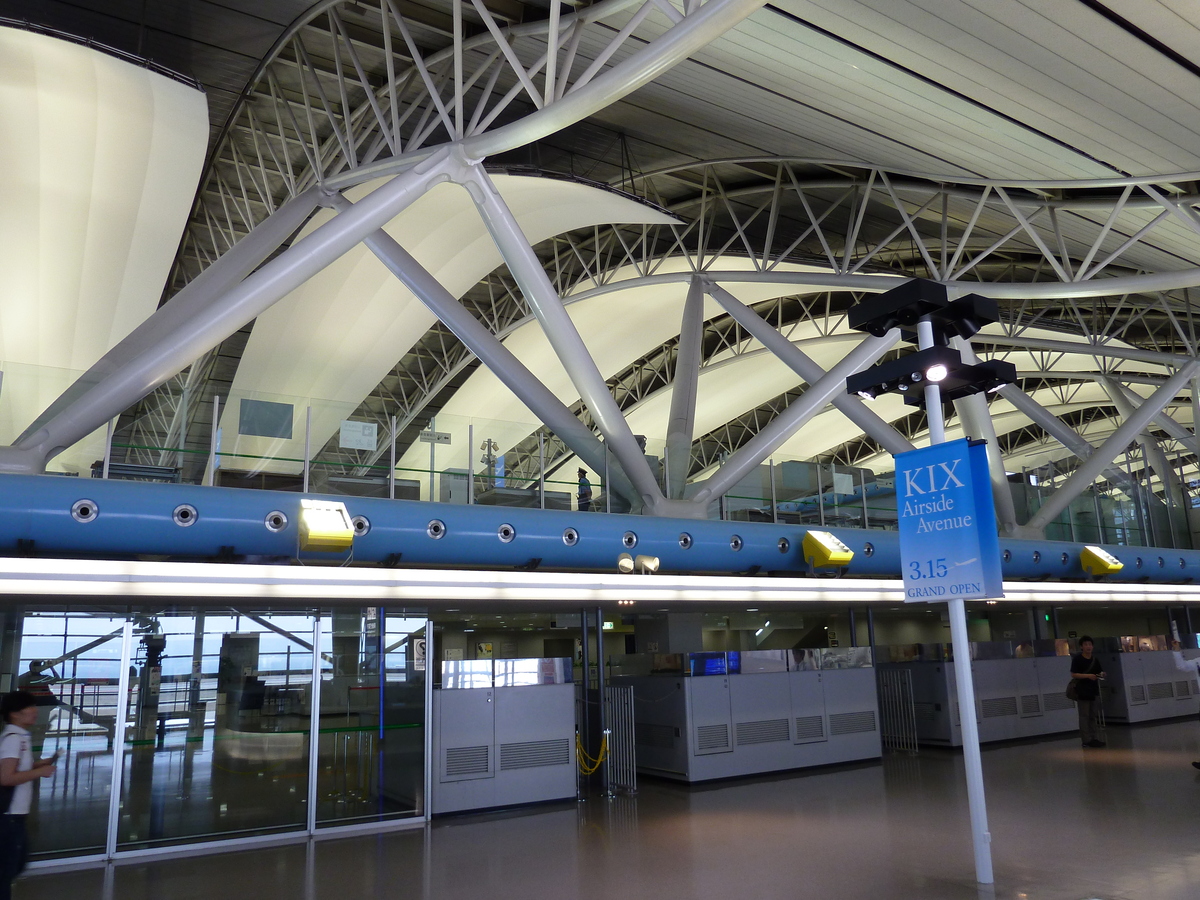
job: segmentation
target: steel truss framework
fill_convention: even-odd
[[[1019,185],[945,183],[846,164],[757,159],[726,161],[639,175],[632,184],[638,195],[673,212],[681,222],[675,225],[596,228],[560,236],[538,246],[539,257],[556,290],[568,303],[642,284],[683,279],[702,272],[713,279],[875,287],[882,275],[911,274],[939,278],[1001,298],[1004,308],[1004,333],[976,343],[983,354],[1002,355],[1014,345],[1041,354],[1036,371],[1022,373],[1026,390],[1058,384],[1056,368],[1079,344],[1064,339],[1085,334],[1101,371],[1114,371],[1123,358],[1177,365],[1195,355],[1197,343],[1188,285],[1200,256],[1200,228],[1190,176],[1145,182]],[[410,440],[432,409],[470,373],[475,357],[440,324],[429,332],[364,403],[358,414],[381,420],[396,414]],[[531,320],[531,311],[511,274],[501,268],[464,297],[464,305],[500,339]],[[689,470],[694,475],[736,450],[795,395],[790,391],[696,441]],[[829,334],[855,294],[828,291],[771,302],[757,311],[778,326],[809,320]],[[672,382],[673,341],[608,380],[622,410]],[[706,324],[705,346],[743,353],[751,338],[725,317]],[[866,436],[826,455],[837,462],[861,462],[880,452],[877,442]],[[1144,282],[1157,264],[1181,287],[1164,290],[1099,293]],[[515,449],[516,476],[531,478],[538,457],[536,437]],[[897,424],[907,440],[921,434],[924,415],[917,413]],[[372,463],[386,450],[381,446],[374,454],[341,453],[347,467]],[[1063,344],[1026,334],[1033,329],[1064,332]],[[553,439],[544,451],[551,464],[569,451]],[[339,450],[326,446],[320,457],[337,460]],[[572,410],[590,425],[584,403]],[[1038,221],[1051,223],[1050,237],[1037,228]],[[162,425],[143,415],[138,427]],[[153,445],[150,433],[133,444]],[[1005,450],[1020,446],[1006,435]],[[1022,431],[1036,441],[1036,429]]]
[[[697,271],[731,279],[846,283],[865,273],[893,272],[940,278],[948,271],[966,286],[993,296],[1026,292],[1005,302],[1005,335],[980,349],[995,354],[1013,346],[1038,349],[1027,333],[1034,327],[1090,336],[1102,369],[1116,366],[1122,356],[1172,363],[1195,354],[1195,325],[1188,288],[1074,297],[1138,280],[1154,265],[1169,262],[1181,271],[1200,258],[1193,229],[1191,179],[1171,178],[1168,188],[1148,182],[1019,185],[949,184],[847,164],[755,159],[719,162],[635,176],[632,185],[639,195],[663,206],[682,219],[680,225],[597,229],[559,236],[537,248],[556,287],[568,302],[653,281],[684,278]],[[524,301],[502,269],[466,298],[502,337],[531,318]],[[665,385],[662,352],[655,352],[609,381],[622,405],[645,394],[644,374]],[[404,390],[401,416],[411,424],[449,383],[449,373],[470,366],[458,347],[445,357],[427,360],[440,375],[423,403]],[[397,385],[429,384],[421,354],[411,354],[392,375]],[[834,453],[836,459],[855,462],[873,454],[868,440]],[[1066,355],[1046,341],[1038,370],[1051,373]],[[914,414],[902,429],[910,436],[920,433],[922,415]],[[389,384],[367,403],[382,413]],[[797,264],[822,267],[824,272],[797,274],[789,269]],[[695,472],[716,456],[702,451],[692,463]],[[750,272],[721,273],[733,258]],[[1035,228],[1041,220],[1052,224],[1051,237]],[[784,323],[773,310],[762,309],[771,322]],[[708,329],[719,331],[732,323],[715,320]],[[1027,386],[1034,390],[1041,382],[1027,372]],[[716,439],[714,454],[733,449]],[[532,463],[536,440],[523,447]],[[326,447],[322,458],[336,457],[336,448]],[[748,414],[748,421],[763,419],[761,410]],[[1046,297],[1026,291],[1035,283]]]
[[[879,290],[897,276],[919,275],[947,283],[955,293],[977,290],[1003,301],[1004,331],[976,343],[984,355],[1002,355],[1014,346],[1046,353],[1034,372],[1023,373],[1026,390],[1055,383],[1055,357],[1079,347],[1066,338],[1083,334],[1103,373],[1116,374],[1121,358],[1162,364],[1169,370],[1193,363],[1198,345],[1188,291],[1200,282],[1200,173],[1141,179],[1010,183],[943,179],[838,161],[758,158],[720,161],[623,176],[622,185],[677,215],[678,225],[595,228],[554,238],[529,255],[520,239],[501,248],[508,265],[472,290],[464,306],[498,339],[537,317],[568,367],[567,348],[582,345],[557,311],[560,296],[570,303],[635,286],[704,278],[706,284],[764,282],[845,297],[855,290]],[[288,208],[307,196],[308,207],[356,184],[446,163],[440,148],[452,147],[459,167],[546,136],[631,91],[752,11],[754,0],[688,0],[678,7],[663,0],[610,0],[572,13],[553,1],[545,21],[508,25],[479,0],[452,0],[445,19],[417,18],[391,0],[365,4],[330,0],[286,33],[257,73],[215,149],[167,290],[184,291]],[[452,328],[433,328],[364,404],[363,415],[400,417],[408,434],[469,371],[476,355]],[[203,355],[184,376],[171,379],[127,419],[127,442],[135,447],[171,447],[205,399],[216,363]],[[586,423],[593,416],[609,441],[629,429],[605,421],[666,384],[673,350],[666,346],[604,384],[586,363],[571,372],[584,398],[573,411]],[[693,474],[722,454],[738,454],[793,405],[788,392],[693,444]],[[499,244],[506,239],[506,209],[478,203]],[[920,430],[919,414],[886,431],[883,443],[905,442]],[[719,344],[722,326],[748,347],[749,337],[729,322],[709,324],[703,341]],[[867,442],[834,450],[832,457],[860,460],[871,453]],[[828,380],[802,360],[794,365],[810,389]],[[816,322],[811,301],[793,300],[794,322]],[[396,194],[397,210],[408,203],[398,193],[426,190],[431,182],[423,175]],[[287,234],[260,247],[264,259],[288,243]],[[769,308],[757,310],[778,326],[787,324]],[[360,467],[381,453],[343,459]],[[475,170],[458,180],[483,185]],[[373,220],[376,206],[354,221]],[[1063,342],[1041,336],[1061,330]],[[658,489],[642,484],[643,500]]]

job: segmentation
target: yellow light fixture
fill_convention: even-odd
[[[802,549],[805,560],[815,568],[830,567],[843,567],[849,565],[854,555],[853,551],[835,536],[828,532],[810,530],[805,534],[802,544]]]
[[[354,527],[345,504],[339,501],[328,501],[301,499],[301,508],[299,545],[301,550],[316,552],[344,552],[352,548],[354,533]]]
[[[1090,577],[1096,577],[1118,573],[1124,568],[1124,564],[1111,554],[1097,546],[1088,545],[1081,551],[1080,562],[1083,569]]]

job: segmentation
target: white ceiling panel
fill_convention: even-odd
[[[201,173],[208,126],[205,94],[173,80],[79,44],[26,31],[0,27],[0,299],[0,367],[7,374],[0,402],[0,442],[10,443],[68,384],[156,309]],[[51,463],[55,471],[79,471],[97,458],[95,445],[66,451]]]
[[[434,322],[434,316],[388,272],[366,247],[359,245],[259,317],[244,352],[222,418],[222,452],[247,455],[224,463],[227,468],[297,472],[303,459],[305,407],[313,408],[312,445],[314,452],[330,438],[370,392]],[[445,184],[436,186],[393,220],[385,229],[454,295],[458,297],[503,262],[464,188]],[[564,180],[497,175],[494,180],[531,242],[537,243],[565,230],[605,223],[665,223],[671,219],[651,208],[614,193]],[[243,398],[283,403],[295,407],[291,439],[239,435],[239,409]],[[351,200],[368,193],[373,184],[350,191]],[[315,217],[308,231],[333,215],[327,212]]]
[[[1056,0],[1033,5],[1011,0],[973,0],[951,4],[933,0],[782,0],[778,6],[929,79],[1121,170],[1139,175],[1200,169],[1200,132],[1196,131],[1195,77],[1076,0]]]

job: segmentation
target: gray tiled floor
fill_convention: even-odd
[[[122,900],[250,900],[358,900],[362,898],[639,898],[821,898],[891,900],[976,900],[960,756],[931,750],[916,758],[890,758],[883,764],[692,788],[645,781],[638,798],[439,821],[432,829],[231,854],[115,867],[107,895]],[[984,754],[997,880],[995,896],[1009,900],[1193,900],[1200,897],[1200,775],[1189,762],[1200,757],[1200,724],[1191,721],[1109,730],[1109,748],[1083,751],[1074,737],[987,749]],[[103,871],[38,875],[18,884],[17,900],[106,898]]]

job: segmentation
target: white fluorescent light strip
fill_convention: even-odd
[[[557,605],[625,600],[703,605],[786,603],[904,603],[901,580],[770,578],[706,575],[637,575],[540,572],[308,567],[121,561],[5,558],[0,559],[0,596],[73,596],[220,599],[231,597],[272,601],[308,600],[440,603],[460,600],[542,603]],[[1200,586],[1182,585],[1006,582],[1003,602],[1062,605],[1072,603],[1122,602],[1162,604],[1200,601]]]

